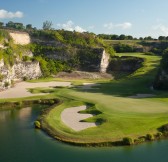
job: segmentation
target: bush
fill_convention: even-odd
[[[35,128],[41,129],[39,128],[41,128],[41,124],[37,119],[34,123]]]
[[[123,137],[123,144],[126,145],[130,145],[134,144],[134,140],[133,139],[129,137],[125,137],[124,139]]]
[[[28,56],[23,56],[22,59],[24,62],[31,61],[31,58]]]
[[[23,81],[27,81],[28,79],[27,75],[26,77],[25,75],[23,78]]]
[[[145,138],[144,137],[140,137],[140,138],[134,140],[134,142],[138,144],[138,143],[142,143],[145,142]]]
[[[147,134],[146,137],[146,139],[152,141],[150,140],[154,140],[154,136],[151,134]]]
[[[162,126],[161,129],[162,132],[167,132],[168,130],[168,124],[166,124]]]
[[[161,138],[162,135],[163,137],[163,133],[162,132],[158,132],[156,135],[157,138]]]
[[[7,87],[10,85],[9,82],[5,82],[4,86]]]
[[[56,102],[53,100],[49,100],[49,104],[52,105]]]

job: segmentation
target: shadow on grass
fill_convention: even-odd
[[[157,75],[157,69],[158,69],[157,67],[150,70],[144,74],[131,75],[123,79],[117,80],[113,80],[105,83],[103,82],[98,84],[100,84],[99,88],[94,89],[86,89],[88,90],[80,89],[74,89],[77,91],[82,92],[97,93],[101,93],[107,95],[112,95],[118,97],[125,97],[132,96],[138,94],[152,94],[154,95],[149,97],[152,98],[167,98],[168,96],[168,92],[162,91],[153,90],[153,88],[151,88],[155,79],[156,73]],[[155,60],[154,62],[151,63],[155,63]]]

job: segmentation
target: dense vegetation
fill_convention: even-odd
[[[156,77],[154,84],[154,88],[161,90],[168,90],[168,48],[166,49],[165,49],[163,53],[161,62],[160,64],[160,68]]]

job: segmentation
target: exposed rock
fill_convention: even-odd
[[[108,68],[108,72],[116,71],[121,72],[119,71],[126,72],[133,72],[135,71],[142,66],[142,62],[145,61],[141,58],[135,57],[121,56],[123,57],[114,57],[109,64]]]
[[[72,79],[100,79],[104,78],[111,79],[113,78],[111,74],[104,73],[94,72],[90,72],[78,71],[74,71],[69,73],[67,72],[62,72],[58,73],[55,77],[59,78]]]
[[[0,48],[2,49],[6,49],[8,47],[6,47],[2,44],[0,44]]]
[[[9,32],[10,35],[14,41],[15,44],[25,45],[30,43],[31,41],[29,34],[25,32],[10,31]]]
[[[31,79],[37,78],[41,76],[41,70],[39,64],[40,63],[36,61],[32,62],[20,62],[16,63],[11,67],[4,65],[4,63],[2,59],[0,62],[0,74],[2,78],[1,77],[0,84],[0,90],[10,87],[11,85],[12,80],[23,80],[24,78]]]
[[[107,68],[109,64],[109,58],[110,58],[109,54],[106,53],[105,50],[103,50],[102,57],[101,56],[100,70],[101,73],[106,73]]]

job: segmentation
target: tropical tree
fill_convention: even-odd
[[[44,22],[43,23],[43,29],[46,30],[51,30],[52,28],[52,24],[53,26],[52,21],[46,21]]]

